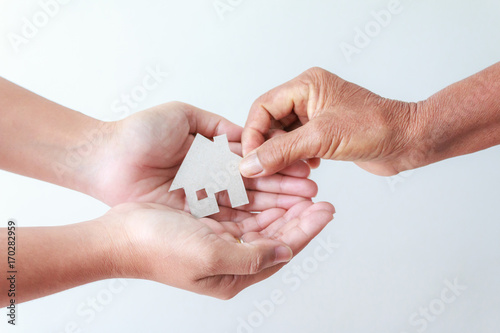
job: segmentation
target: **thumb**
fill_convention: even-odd
[[[282,263],[290,261],[293,256],[292,250],[286,245],[280,242],[268,239],[260,239],[249,243],[233,243],[226,253],[223,267],[218,267],[222,270],[219,274],[252,275],[258,273],[267,268]]]
[[[271,138],[265,142],[258,148],[248,154],[240,163],[240,171],[242,175],[248,178],[271,175],[279,171],[301,159],[307,159],[316,157],[320,144],[320,138],[316,137],[319,133],[315,131],[311,131],[311,121],[303,126],[285,134]]]

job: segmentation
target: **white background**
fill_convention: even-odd
[[[18,327],[11,332],[238,332],[239,318],[250,324],[239,332],[397,332],[500,332],[500,308],[500,146],[468,156],[456,158],[388,179],[368,174],[349,162],[325,162],[311,176],[321,186],[317,200],[331,201],[338,211],[333,222],[297,257],[275,276],[246,290],[230,301],[219,301],[148,281],[126,280],[127,286],[109,300],[108,280],[90,284],[20,305]],[[319,66],[386,97],[410,101],[422,100],[446,86],[500,60],[500,5],[499,1],[427,0],[401,1],[402,9],[349,63],[339,47],[342,42],[353,44],[356,28],[364,29],[373,19],[371,12],[387,8],[389,1],[299,1],[231,0],[233,10],[224,13],[222,20],[210,0],[178,1],[73,1],[60,7],[59,12],[16,52],[7,36],[21,33],[24,17],[31,19],[42,9],[37,1],[0,0],[0,75],[56,102],[106,121],[120,118],[112,109],[112,103],[141,83],[148,67],[166,70],[170,75],[131,112],[175,99],[218,113],[243,126],[252,101],[269,89],[292,78],[312,66]],[[90,197],[62,188],[1,171],[0,176],[0,219],[16,218],[20,226],[60,225],[96,218],[109,208]],[[441,293],[454,279],[468,288],[443,309],[439,308]],[[313,254],[320,242],[330,238],[339,246],[321,263]],[[409,322],[414,313],[431,306],[440,313],[424,324],[413,325]],[[95,296],[106,302],[93,318],[76,312]],[[309,272],[295,291],[284,278],[293,276],[293,266],[304,266]],[[259,311],[254,302],[268,304],[272,290],[282,290],[285,302]],[[0,327],[6,327],[5,310],[0,310]]]

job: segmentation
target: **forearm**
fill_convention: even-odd
[[[419,112],[416,125],[421,127],[417,146],[423,153],[418,156],[425,156],[418,166],[429,164],[445,159],[474,152],[500,144],[500,62],[470,77],[456,83],[435,94],[425,101],[419,104]]]
[[[95,132],[104,128],[102,122],[47,100],[8,81],[0,78],[0,168],[8,171],[49,182],[87,193],[88,180],[83,178],[82,169],[90,167],[89,158],[96,153],[94,140],[101,138]]]
[[[91,221],[71,225],[56,227],[32,227],[20,228],[16,230],[15,278],[16,282],[15,301],[19,303],[45,296],[88,283],[106,278],[126,276],[120,263],[120,256],[116,249],[117,240],[110,240],[108,233],[102,224],[97,221]],[[13,270],[7,266],[7,231],[4,227],[0,232],[0,251],[3,255],[0,266],[3,273]],[[0,307],[6,306],[11,298],[7,292],[11,283],[3,276],[0,280]]]

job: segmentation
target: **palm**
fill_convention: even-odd
[[[276,208],[266,210],[260,214],[243,218],[239,221],[219,221],[209,218],[195,219],[191,215],[156,204],[128,204],[117,206],[106,215],[121,224],[121,229],[127,233],[126,239],[133,240],[132,244],[147,244],[149,250],[140,249],[149,258],[159,258],[146,274],[145,278],[199,293],[225,298],[234,296],[238,292],[248,286],[266,278],[281,268],[283,264],[273,265],[272,261],[262,262],[250,268],[242,263],[251,250],[256,248],[269,249],[272,255],[275,246],[285,244],[291,249],[294,255],[300,252],[326,225],[332,218],[334,207],[327,203],[314,203],[305,201],[295,205],[288,210]]]
[[[111,206],[126,202],[150,202],[163,204],[176,209],[188,210],[184,191],[180,190],[169,192],[170,186],[184,158],[190,147],[196,133],[209,137],[227,134],[231,149],[241,154],[241,128],[220,117],[181,103],[168,103],[134,115],[116,123],[116,128],[108,143],[102,167],[98,174],[97,197]],[[310,180],[281,175],[276,175],[260,180],[245,180],[250,202],[246,210],[259,211],[273,207],[287,208],[304,199],[295,195],[314,196],[316,191],[316,185]],[[231,209],[228,197],[222,194],[217,198],[221,208],[220,218],[249,215],[240,210],[236,211]],[[300,177],[306,177],[310,169],[303,163],[290,168],[288,174]]]
[[[136,114],[118,123],[117,135],[112,139],[114,147],[111,151],[111,160],[104,170],[103,176],[103,191],[106,195],[103,201],[111,205],[130,201],[163,203],[177,209],[184,209],[183,195],[179,191],[171,193],[168,192],[171,183],[189,147],[193,137],[189,132],[188,121],[183,112],[162,112],[158,109]]]

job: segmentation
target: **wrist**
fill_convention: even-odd
[[[104,269],[103,273],[110,278],[135,278],[144,279],[148,277],[151,269],[151,259],[156,257],[150,253],[155,237],[145,223],[143,228],[137,228],[137,218],[131,208],[136,204],[124,204],[115,207],[103,216],[90,222],[96,232],[100,234],[101,240],[105,245],[102,250],[100,259],[103,264]]]
[[[424,166],[444,159],[443,154],[448,148],[448,134],[444,132],[444,128],[441,124],[441,120],[437,111],[439,108],[431,98],[416,103],[412,103],[414,106],[408,131],[408,136],[409,148],[405,156],[405,162],[404,166],[409,166],[403,170],[408,170]]]
[[[58,181],[59,185],[96,197],[96,181],[104,160],[110,138],[114,130],[114,122],[105,122],[86,116],[81,121],[78,127],[73,131],[72,135],[66,142],[61,155],[56,163],[54,163],[53,169]]]
[[[130,246],[130,240],[126,238],[119,225],[110,226],[104,218],[97,219],[82,223],[80,227],[87,229],[82,233],[86,234],[88,256],[94,258],[94,263],[89,267],[86,270],[90,276],[90,279],[95,281],[104,279],[115,278],[120,278],[135,277],[132,271],[132,258],[134,251],[134,246]]]
[[[440,91],[427,99],[416,104],[412,129],[413,135],[411,140],[412,164],[416,167],[427,165],[449,158],[471,153],[496,145],[500,143],[500,105],[496,96],[499,88],[500,66],[496,64],[470,77],[456,83]]]
[[[423,102],[418,103],[397,101],[391,100],[390,105],[389,120],[391,131],[392,149],[395,155],[390,158],[393,162],[393,167],[396,172],[401,172],[417,168],[424,165],[428,164],[429,154],[426,137],[427,125],[427,109]]]

